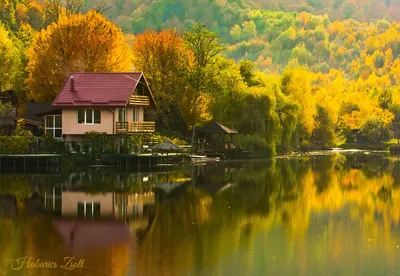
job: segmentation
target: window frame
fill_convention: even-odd
[[[49,134],[48,130],[52,130],[52,137],[55,139],[61,139],[63,138],[62,127],[62,115],[58,115],[58,114],[56,115],[46,115],[45,118],[45,133],[48,134]],[[58,127],[56,127],[56,117],[60,117],[60,126]],[[49,117],[52,117],[52,126],[50,127],[49,128],[48,123]],[[60,130],[61,131],[61,135],[60,136],[56,136],[56,130]]]
[[[118,122],[122,123],[124,122],[128,122],[127,119],[127,108],[119,108],[118,111]],[[122,117],[124,118],[120,118],[120,113],[121,112],[122,112],[122,116],[121,117]],[[119,120],[121,119],[125,119],[123,121]]]
[[[101,109],[89,108],[78,108],[77,111],[77,123],[81,125],[100,125],[101,123]],[[82,110],[84,115],[83,122],[79,122],[79,111]],[[87,114],[89,110],[91,113],[91,123],[86,122],[88,118]],[[95,121],[95,113],[98,112],[99,112],[99,120],[97,124]]]
[[[89,201],[83,200],[85,201],[78,201],[76,207],[76,212],[78,217],[84,218],[88,218],[92,219],[101,217],[101,205],[100,201]],[[90,212],[87,212],[88,207],[90,207]],[[83,210],[80,209],[83,207]],[[83,213],[79,212],[82,211]]]
[[[139,113],[139,108],[133,108],[133,113],[132,118],[133,122],[138,122],[140,121],[139,118],[140,111]]]

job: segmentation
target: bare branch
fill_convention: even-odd
[[[92,9],[101,14],[103,14],[108,10],[112,8],[111,4],[110,6],[107,0],[105,0],[100,3],[96,4]]]

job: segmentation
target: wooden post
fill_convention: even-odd
[[[120,138],[118,135],[118,146],[117,153],[120,154],[121,144]]]

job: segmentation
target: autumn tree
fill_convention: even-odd
[[[160,120],[163,126],[170,129],[172,121],[170,117],[172,113],[176,117],[180,117],[179,111],[185,86],[184,79],[189,70],[194,56],[185,43],[182,37],[178,34],[176,30],[170,29],[158,32],[148,30],[143,33],[136,36],[133,41],[134,65],[135,70],[144,72],[146,78],[155,97],[159,107],[158,111]]]
[[[22,22],[23,23],[27,22],[27,6],[22,3],[18,3],[16,6],[16,12],[15,10],[16,20],[16,21],[19,26]]]
[[[20,54],[9,35],[9,33],[0,22],[0,92],[7,90],[14,89],[17,74],[20,69],[20,57],[19,59]]]
[[[34,29],[39,30],[43,27],[44,21],[44,13],[42,8],[39,3],[35,2],[37,1],[32,1],[27,5],[27,9],[26,14],[28,23],[34,28]]]
[[[316,99],[312,93],[311,84],[312,80],[312,76],[306,69],[302,67],[298,67],[292,68],[288,67],[282,75],[281,84],[282,93],[292,99],[299,103],[299,112],[298,116],[299,120],[299,136],[300,140],[305,140],[309,138],[316,126],[316,122],[315,117],[317,114]]]
[[[37,36],[27,52],[29,62],[26,69],[29,74],[26,80],[26,85],[30,94],[36,101],[41,102],[52,101],[55,97],[69,73],[74,71],[89,72],[112,72],[129,71],[132,67],[132,54],[123,34],[118,28],[99,14],[95,12],[90,12],[84,16],[80,14],[62,18],[55,24],[50,25],[46,30],[42,30]]]
[[[137,35],[133,41],[134,65],[135,69],[139,71],[143,71],[157,100],[168,105],[171,104],[180,97],[179,91],[182,87],[181,80],[189,68],[190,62],[192,58],[192,54],[185,44],[183,39],[178,34],[175,30],[171,29],[158,32],[149,30]]]

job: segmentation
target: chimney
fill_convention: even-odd
[[[73,84],[75,84],[74,80],[74,76],[71,76],[70,79],[70,90],[71,92],[75,92],[75,85]]]

